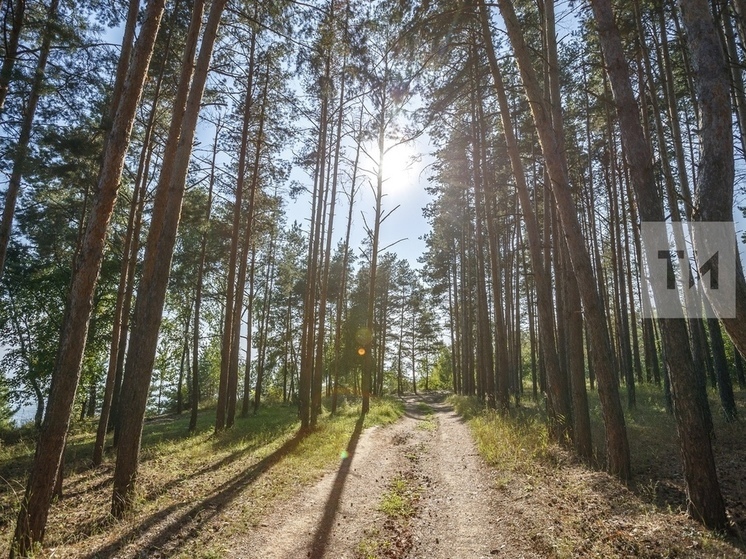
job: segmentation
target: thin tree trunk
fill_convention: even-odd
[[[256,34],[252,32],[249,60],[249,65],[247,85],[244,100],[243,120],[239,153],[238,171],[233,213],[233,223],[228,267],[227,288],[225,307],[225,316],[221,349],[221,364],[219,382],[215,429],[216,432],[225,428],[228,397],[228,391],[231,357],[231,351],[235,338],[233,334],[236,292],[236,279],[238,256],[238,250],[241,228],[241,219],[243,211],[243,195],[245,180],[249,127],[251,115],[253,82],[255,67],[254,60],[256,44]]]
[[[264,281],[265,285],[259,334],[259,341],[256,385],[255,389],[254,410],[255,415],[258,411],[262,390],[264,372],[268,342],[267,338],[269,329],[270,311],[272,303],[272,295],[274,280],[275,259],[273,248],[274,238],[272,238],[268,250],[268,263]]]
[[[261,153],[264,142],[264,130],[267,104],[268,100],[269,73],[270,69],[269,62],[267,62],[262,95],[262,101],[256,138],[251,180],[242,251],[239,262],[239,267],[232,318],[231,334],[233,339],[230,345],[230,349],[226,404],[226,426],[230,427],[234,424],[238,383],[238,358],[240,339],[241,319],[244,307],[244,296],[248,262],[248,254],[252,241],[257,190],[259,189]],[[243,180],[243,170],[239,164],[239,180]],[[273,248],[270,243],[270,253]]]
[[[537,295],[538,321],[541,343],[542,361],[547,372],[548,388],[550,395],[551,430],[556,440],[564,440],[569,431],[570,411],[567,406],[567,387],[563,382],[566,378],[561,371],[555,338],[553,305],[550,280],[545,268],[546,262],[541,248],[542,242],[537,219],[533,209],[517,142],[510,117],[510,111],[502,77],[493,46],[486,5],[482,0],[480,4],[481,22],[486,50],[493,78],[493,83],[498,100],[505,139],[518,195],[529,240],[529,251]]]
[[[738,418],[731,377],[730,378],[729,368],[725,352],[724,342],[721,331],[720,322],[714,318],[707,318],[707,324],[710,335],[713,354],[714,367],[717,378],[717,384],[718,392],[724,417],[729,422],[735,421]]]
[[[471,123],[472,163],[472,177],[475,201],[475,242],[477,329],[477,357],[478,375],[481,379],[488,407],[494,408],[496,404],[495,377],[492,340],[492,331],[489,318],[489,303],[487,295],[486,279],[487,273],[485,261],[487,250],[483,232],[484,214],[487,204],[482,169],[482,144],[477,121],[481,119],[476,106],[481,103],[481,99],[477,99],[476,93],[479,89],[479,82],[476,76],[476,56],[472,53]],[[498,363],[497,380],[497,395],[502,409],[507,409],[509,401],[508,378],[507,340],[500,339],[501,345],[497,348],[498,356],[502,361]],[[496,330],[505,335],[505,320],[503,316],[502,296],[495,300],[495,312],[497,317]]]
[[[194,319],[193,327],[192,356],[191,412],[190,413],[189,432],[194,434],[197,425],[200,397],[199,366],[199,353],[201,310],[208,234],[207,233],[213,205],[213,193],[216,180],[216,164],[218,149],[218,142],[221,132],[221,122],[219,117],[215,127],[215,136],[213,140],[213,146],[209,180],[208,199],[203,224],[203,229],[200,247],[200,252],[195,290]]]
[[[6,192],[3,213],[0,222],[0,278],[3,273],[16,205],[29,151],[29,145],[38,102],[42,94],[47,63],[52,41],[57,24],[59,0],[51,0],[47,13],[47,20],[43,31],[39,54],[30,91],[22,121],[19,137],[15,147],[11,174]],[[0,84],[0,93],[2,93],[2,84]],[[4,99],[0,99],[0,105]]]
[[[2,65],[0,68],[0,115],[3,111],[18,52],[19,41],[24,23],[26,0],[7,0],[4,17],[5,20],[11,19],[11,27],[5,43],[5,52]]]
[[[347,303],[347,288],[349,257],[349,248],[355,196],[357,187],[357,177],[359,160],[362,142],[359,137],[356,146],[356,152],[352,170],[346,232],[343,246],[342,275],[339,288],[334,339],[335,338],[333,385],[331,408],[331,415],[335,413],[337,408],[342,336],[341,334],[343,313],[344,308]],[[363,105],[361,105],[358,129],[362,134]]]
[[[241,414],[241,417],[247,417],[249,413],[250,403],[251,378],[252,341],[253,319],[253,311],[255,296],[256,249],[255,245],[252,249],[251,264],[249,272],[249,293],[246,308],[247,317],[246,324],[247,330],[245,350],[246,360],[244,376],[244,385]],[[285,401],[285,385],[283,388],[283,401]],[[291,300],[291,295],[288,299]]]
[[[588,324],[595,372],[597,378],[605,425],[609,471],[624,480],[630,479],[631,474],[629,448],[624,418],[613,363],[613,355],[601,298],[597,289],[589,255],[580,228],[565,169],[563,153],[558,150],[557,139],[551,124],[550,113],[542,96],[531,61],[529,52],[513,7],[509,0],[497,0],[517,60],[523,84],[529,102],[552,185],[552,189],[567,242],[573,269],[577,277],[584,309]]]
[[[365,352],[363,369],[362,388],[363,401],[362,406],[362,415],[367,414],[370,408],[371,378],[374,365],[373,354],[375,302],[380,230],[382,219],[383,175],[385,148],[385,109],[387,101],[386,94],[388,84],[385,78],[381,86],[381,107],[379,116],[377,140],[378,156],[376,175],[374,221],[372,235],[369,284],[366,319],[366,329],[363,347]]]
[[[746,91],[743,76],[743,70],[738,53],[733,26],[727,4],[727,2],[724,2],[722,17],[725,36],[726,51],[729,59],[730,73],[732,85],[731,89],[737,111],[736,112],[738,119],[742,157],[746,159]]]
[[[342,63],[340,90],[337,110],[338,116],[333,160],[332,181],[329,205],[328,220],[326,226],[326,245],[322,257],[324,261],[321,279],[321,284],[318,304],[319,308],[318,315],[318,328],[315,368],[316,374],[313,392],[315,396],[312,400],[320,407],[321,385],[321,377],[323,366],[324,350],[324,336],[327,306],[329,277],[332,256],[331,251],[336,203],[342,133],[342,124],[344,119],[346,72],[346,55]],[[315,427],[317,420],[317,411],[314,405],[311,417],[311,425]]]
[[[187,96],[179,96],[175,106],[174,118],[179,122],[178,130],[168,140],[177,140],[173,158],[167,159],[165,155],[156,193],[143,266],[141,286],[135,307],[134,320],[138,327],[132,332],[122,390],[127,397],[128,413],[122,414],[121,429],[114,479],[114,488],[112,500],[112,516],[120,518],[133,504],[144,415],[162,315],[171,262],[180,215],[186,178],[199,111],[215,40],[226,0],[215,0],[212,4],[205,28],[191,86],[185,104],[180,101]],[[194,50],[189,48],[185,52],[184,77],[187,84],[192,73]],[[190,38],[196,39],[200,25],[190,25]],[[167,153],[171,142],[167,142]]]

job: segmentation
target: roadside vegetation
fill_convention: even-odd
[[[506,522],[524,529],[536,548],[549,557],[741,557],[746,551],[744,536],[746,532],[746,489],[743,466],[746,461],[746,446],[740,424],[725,421],[719,411],[716,395],[709,395],[715,430],[715,451],[728,508],[730,532],[725,534],[712,533],[685,516],[686,499],[674,417],[666,413],[660,389],[646,385],[638,386],[637,408],[625,410],[634,467],[632,480],[628,485],[602,471],[604,448],[600,444],[595,450],[592,463],[585,463],[567,449],[550,440],[547,432],[545,412],[539,404],[527,399],[505,416],[487,409],[474,398],[454,395],[448,399],[459,414],[467,419],[480,453],[491,467],[495,484],[507,502],[514,502],[512,516]],[[590,391],[589,398],[595,443],[603,442],[602,420],[597,392]],[[740,415],[746,412],[746,399],[740,391],[736,396]]]
[[[108,513],[114,459],[109,451],[101,467],[91,468],[90,459],[96,426],[92,421],[79,424],[69,438],[65,456],[66,476],[62,499],[53,507],[44,551],[53,557],[108,557],[123,551],[126,556],[139,553],[149,557],[224,557],[231,532],[248,530],[260,523],[263,516],[276,501],[288,498],[319,477],[340,460],[360,417],[360,402],[344,399],[334,416],[323,414],[316,428],[300,437],[296,406],[278,404],[262,406],[256,415],[237,419],[232,429],[214,434],[215,409],[203,410],[199,415],[198,427],[194,435],[188,435],[189,416],[166,415],[152,418],[145,423],[139,492],[135,510],[122,521],[114,523]],[[24,439],[0,448],[0,555],[6,554],[29,466],[33,457],[33,439]],[[377,397],[361,426],[383,425],[395,421],[403,412],[401,401]]]

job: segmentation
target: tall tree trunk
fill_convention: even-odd
[[[729,12],[727,2],[724,2],[722,18],[725,36],[726,51],[729,59],[730,73],[732,85],[731,89],[735,103],[740,133],[740,140],[742,153],[742,157],[746,158],[746,91],[743,76],[743,69],[740,60],[730,13]]]
[[[700,119],[699,133],[700,139],[700,156],[694,203],[694,219],[705,222],[733,222],[733,195],[734,171],[732,117],[728,68],[710,9],[709,2],[705,0],[678,0],[686,32],[687,44],[691,55]],[[730,316],[729,311],[735,310],[735,318],[722,318],[723,325],[736,346],[743,355],[746,349],[746,280],[739,262],[736,268],[736,309],[719,308],[718,301],[710,300],[716,313],[720,317]],[[706,235],[700,237],[695,248],[703,254],[709,254]]]
[[[254,220],[257,190],[259,189],[261,153],[264,142],[264,131],[268,94],[270,64],[267,61],[261,105],[252,171],[242,251],[239,262],[239,267],[232,318],[233,323],[230,329],[232,337],[230,350],[226,405],[226,426],[230,427],[234,424],[238,383],[238,364],[240,339],[241,319],[244,308],[244,296],[248,262],[248,253],[253,240]],[[244,171],[239,164],[240,181]],[[268,249],[272,252],[272,243]]]
[[[547,273],[538,221],[534,212],[516,138],[510,118],[510,110],[502,76],[494,50],[486,4],[482,1],[480,7],[482,30],[503,126],[503,130],[518,195],[529,240],[529,250],[537,294],[538,322],[541,342],[542,360],[547,373],[552,432],[556,440],[565,440],[569,432],[569,418],[571,417],[566,396],[568,392],[565,382],[566,378],[561,370],[555,338],[553,303],[549,273]]]
[[[215,0],[211,6],[202,39],[193,79],[185,103],[180,102],[186,96],[179,96],[175,106],[174,117],[180,124],[165,148],[168,153],[170,143],[177,144],[172,158],[167,159],[165,154],[156,193],[144,260],[141,285],[135,306],[134,321],[137,327],[133,329],[121,393],[127,396],[128,413],[122,415],[121,428],[115,472],[111,514],[118,519],[133,505],[144,414],[147,400],[173,251],[190,157],[203,93],[218,28],[226,0]],[[183,79],[188,83],[192,73],[194,49],[186,49]],[[200,25],[190,25],[189,38],[196,39]],[[202,11],[201,6],[193,11],[193,17]],[[201,21],[200,16],[192,21]]]
[[[342,273],[339,289],[335,326],[333,386],[331,408],[331,414],[335,413],[337,408],[342,336],[342,326],[343,312],[347,302],[347,288],[349,257],[349,248],[355,196],[357,189],[357,179],[358,167],[361,149],[361,140],[358,136],[356,143],[355,159],[353,164],[349,198],[346,232],[343,246]],[[362,134],[363,105],[361,105],[358,127],[358,133]]]
[[[251,117],[253,85],[255,66],[254,62],[256,43],[256,34],[252,33],[250,49],[247,85],[244,97],[243,119],[239,155],[237,180],[233,212],[233,223],[228,267],[227,288],[225,307],[225,316],[221,349],[221,363],[218,392],[215,428],[216,432],[225,428],[228,397],[229,390],[228,386],[229,382],[232,346],[235,340],[233,333],[235,305],[235,300],[237,295],[236,282],[239,243],[241,232],[241,220],[243,213],[243,195],[245,180],[249,127]]]
[[[324,336],[327,307],[328,291],[330,268],[332,256],[331,251],[336,203],[340,156],[342,140],[342,127],[345,111],[346,55],[342,63],[338,104],[338,114],[331,179],[332,183],[330,195],[328,218],[326,225],[326,245],[322,255],[323,261],[323,268],[321,276],[321,284],[318,304],[319,308],[318,314],[316,360],[314,368],[316,372],[312,400],[315,404],[312,410],[311,419],[311,426],[316,425],[318,415],[316,405],[320,407],[321,393],[321,379],[323,367],[324,351]]]
[[[326,84],[330,83],[330,51],[324,56],[324,71],[321,89],[321,105],[319,113],[319,133],[314,174],[314,183],[312,199],[312,215],[309,230],[309,241],[307,258],[306,289],[303,308],[304,312],[301,341],[301,358],[299,384],[299,406],[301,422],[301,429],[308,429],[311,425],[313,410],[314,376],[322,372],[314,370],[315,364],[316,330],[317,307],[316,303],[317,291],[319,254],[321,250],[321,226],[324,214],[325,186],[324,179],[326,168],[329,102],[329,92]]]
[[[259,340],[257,370],[254,405],[254,413],[257,413],[259,407],[263,383],[264,371],[266,364],[266,356],[268,344],[268,333],[270,326],[270,311],[272,303],[275,263],[274,246],[274,235],[270,240],[268,251],[268,262],[264,280],[265,285],[259,333]]]
[[[43,31],[37,64],[35,69],[30,91],[22,121],[19,137],[15,146],[12,169],[6,192],[4,208],[0,222],[0,278],[3,273],[16,205],[29,151],[29,145],[38,102],[42,93],[48,58],[57,25],[59,0],[51,0],[47,13],[47,20]],[[0,82],[0,93],[4,92]],[[7,54],[4,63],[8,61]],[[4,101],[0,98],[0,105]]]
[[[476,56],[472,54],[471,118],[472,168],[472,176],[475,204],[475,243],[477,327],[477,357],[478,375],[481,379],[488,407],[494,408],[496,404],[495,377],[492,337],[492,331],[489,318],[489,305],[486,282],[487,271],[485,260],[487,255],[485,235],[483,231],[484,215],[487,203],[483,181],[482,162],[483,162],[481,137],[477,121],[483,119],[478,112],[477,105],[481,105],[481,99],[476,99],[480,84],[476,74]],[[497,349],[502,360],[498,365],[497,378],[497,394],[501,406],[506,410],[509,398],[508,381],[507,340]],[[495,300],[495,311],[500,320],[495,326],[497,331],[505,332],[505,320],[503,316],[502,298]]]
[[[370,406],[371,378],[374,366],[373,352],[376,287],[379,247],[380,229],[383,218],[382,209],[384,166],[385,151],[386,93],[388,85],[385,79],[381,87],[381,105],[378,124],[377,139],[378,157],[376,173],[374,220],[371,241],[370,269],[366,319],[366,330],[363,341],[364,357],[362,388],[363,401],[362,406],[362,415],[368,413]]]
[[[0,115],[3,111],[8,91],[18,53],[18,47],[20,38],[24,23],[26,0],[6,0],[3,12],[4,28],[4,37],[7,37],[5,44],[5,52],[2,65],[0,68]],[[10,32],[7,34],[7,21],[10,20]]]
[[[205,210],[197,271],[197,276],[195,288],[192,351],[192,383],[190,392],[191,402],[189,432],[194,434],[197,425],[200,397],[199,366],[199,349],[201,325],[201,310],[203,291],[205,264],[207,248],[208,228],[212,210],[214,188],[216,180],[216,164],[218,149],[218,142],[221,132],[221,121],[219,117],[215,127],[209,179],[208,198]]]
[[[724,504],[718,483],[710,437],[710,432],[697,388],[697,380],[691,353],[686,350],[688,340],[685,321],[681,319],[659,319],[668,370],[671,376],[671,386],[685,478],[687,486],[688,512],[709,527],[723,530],[727,523]],[[620,37],[609,0],[592,0],[592,6],[612,88],[624,146],[641,216],[644,221],[664,221],[663,205],[655,184],[652,155],[643,133],[629,77]],[[667,239],[663,238],[658,246],[668,246]],[[657,300],[660,293],[653,293]]]
[[[613,363],[613,355],[601,298],[596,286],[588,250],[583,239],[565,168],[563,152],[559,151],[556,135],[551,124],[550,112],[542,96],[529,53],[513,6],[509,0],[497,0],[517,60],[524,88],[529,102],[552,185],[552,189],[566,239],[574,272],[577,276],[584,310],[588,321],[590,338],[593,349],[591,354],[597,379],[605,426],[609,472],[625,480],[631,477],[629,448],[624,418]]]
[[[130,306],[128,300],[128,286],[134,283],[134,274],[141,220],[141,207],[146,195],[147,177],[152,149],[151,141],[160,93],[168,55],[167,53],[160,68],[153,95],[153,101],[143,137],[143,143],[138,164],[136,183],[133,192],[123,248],[123,254],[112,328],[109,359],[101,412],[93,454],[93,465],[98,467],[102,463],[106,436],[109,427],[115,395],[118,366],[120,353],[124,353],[122,346],[126,340],[126,331]],[[166,53],[170,52],[172,26],[170,26],[166,46]],[[129,294],[130,301],[132,293],[130,289]]]
[[[253,341],[252,333],[253,327],[253,312],[255,296],[256,256],[257,251],[255,245],[252,248],[251,262],[248,281],[249,285],[249,291],[246,309],[247,316],[246,325],[247,330],[245,350],[245,362],[244,381],[241,417],[248,417],[250,407],[251,375],[252,345]],[[285,401],[285,387],[283,387],[283,401]],[[292,298],[290,295],[289,302]]]
[[[108,225],[113,211],[136,110],[143,87],[164,7],[165,0],[151,0],[145,10],[139,36],[135,46],[121,98],[107,143],[94,201],[80,252],[76,260],[55,364],[52,374],[48,409],[37,445],[37,449],[19,514],[10,557],[24,557],[32,551],[34,542],[42,542],[56,475],[61,461],[79,378],[93,299],[93,294],[100,270]]]

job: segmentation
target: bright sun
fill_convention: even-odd
[[[392,193],[408,189],[417,183],[420,170],[420,155],[416,149],[414,142],[411,142],[397,145],[389,150],[385,155],[384,160],[384,178],[386,181],[386,190]]]
[[[407,191],[418,184],[422,166],[422,156],[418,149],[416,141],[409,142],[395,145],[386,151],[383,165],[384,193],[393,195]],[[375,175],[377,167],[375,160],[378,155],[377,145],[372,143],[365,146],[365,151],[369,159],[366,171],[370,176],[371,180],[375,181]]]

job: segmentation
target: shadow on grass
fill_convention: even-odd
[[[671,511],[686,511],[686,498],[675,419],[664,411],[661,391],[650,385],[638,386],[638,404],[636,408],[625,410],[625,415],[633,469],[633,481],[627,486],[609,476],[592,476],[583,489],[596,494],[609,504],[613,510],[624,515],[649,514],[649,510],[665,514]],[[714,441],[720,486],[728,508],[729,516],[741,533],[746,533],[746,508],[740,504],[746,502],[746,486],[743,482],[743,463],[746,463],[746,447],[741,429],[726,422],[714,412],[716,436]],[[556,469],[579,466],[588,471],[602,471],[605,452],[603,420],[597,391],[588,391],[595,451],[601,466],[581,465],[581,461],[572,452],[546,453],[548,460],[540,459],[547,468]],[[544,425],[545,417],[540,406],[529,403],[518,410],[512,409],[510,415],[502,417],[512,430],[520,432],[522,427],[534,421]],[[468,419],[481,416],[483,407],[476,399],[458,396],[450,400],[459,414]],[[728,535],[724,540],[740,551],[746,551],[746,541]],[[713,412],[718,409],[718,402],[710,391],[710,405]]]
[[[351,465],[363,426],[365,416],[361,414],[357,421],[349,442],[346,449],[348,456],[344,459],[337,472],[332,489],[326,503],[323,516],[317,528],[312,541],[312,549],[309,556],[313,559],[319,559],[323,557],[327,546],[346,480],[349,474]]]
[[[213,435],[214,439],[212,446],[217,449],[246,440],[247,445],[229,454],[216,462],[208,464],[184,477],[174,479],[150,491],[146,496],[146,500],[153,500],[159,496],[164,494],[185,481],[216,471],[228,466],[249,453],[283,436],[291,425],[296,422],[296,417],[288,415],[280,420],[269,425],[263,424],[260,432],[248,434],[238,425],[217,435]],[[252,418],[242,418],[241,421],[250,421]]]
[[[161,550],[169,546],[169,555],[199,534],[198,527],[217,515],[224,507],[234,501],[245,487],[251,484],[263,473],[267,471],[295,449],[305,437],[306,433],[298,432],[278,449],[241,473],[217,487],[210,495],[166,524],[157,534],[138,547],[147,555],[150,550]],[[136,539],[138,535],[146,532],[152,527],[172,514],[181,505],[175,504],[161,511],[156,512],[113,542],[85,556],[85,559],[94,559],[111,556],[128,543]]]

